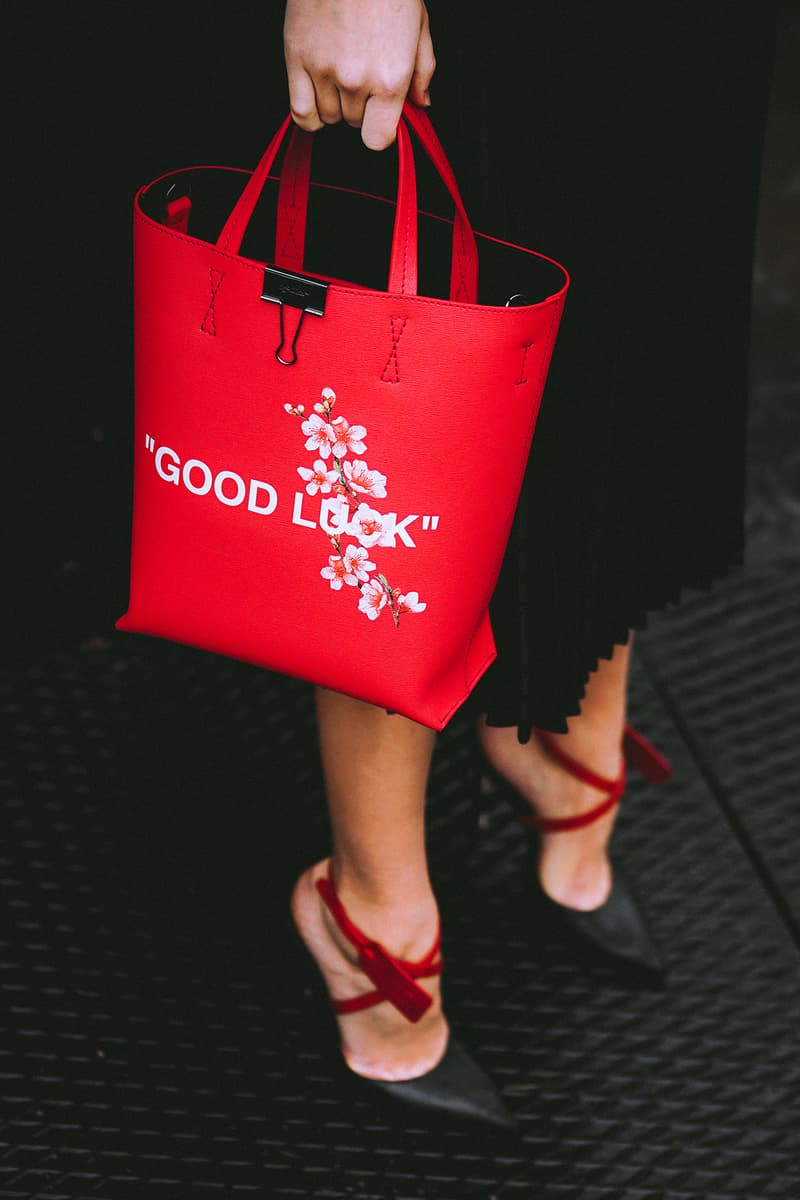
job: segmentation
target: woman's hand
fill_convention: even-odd
[[[421,0],[287,0],[284,30],[284,45],[291,111],[297,125],[310,132],[341,120],[360,129],[365,146],[381,150],[393,142],[405,97],[418,105],[428,104],[428,89],[435,65],[426,7]]]

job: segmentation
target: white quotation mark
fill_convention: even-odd
[[[145,435],[145,442],[146,448],[152,453],[155,449],[155,440],[149,435]]]
[[[438,528],[439,521],[440,519],[438,515],[430,516],[426,515],[421,517],[422,523],[422,529],[425,531],[429,530],[434,531]]]

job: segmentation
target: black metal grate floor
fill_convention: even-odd
[[[750,568],[746,579],[732,580],[709,596],[696,597],[653,622],[645,647],[648,671],[701,770],[799,944],[800,940],[800,882],[797,805],[800,794],[800,690],[798,686],[800,587],[797,559],[786,558]]]
[[[798,775],[796,662],[800,630],[791,620],[800,577],[797,565],[748,574],[665,615],[643,639],[633,688],[635,718],[673,758],[676,774],[659,792],[634,783],[622,809],[617,845],[645,900],[671,971],[666,992],[634,989],[605,968],[577,968],[526,921],[522,846],[497,801],[478,797],[468,730],[452,727],[441,739],[430,791],[430,845],[445,920],[448,1008],[458,1032],[497,1080],[524,1129],[519,1143],[388,1119],[338,1087],[337,1058],[311,967],[287,925],[286,898],[296,872],[327,849],[308,689],[242,665],[134,637],[92,642],[13,672],[3,700],[15,738],[2,780],[7,833],[0,863],[7,915],[2,934],[0,1193],[1,1200],[114,1200],[151,1195],[177,1200],[205,1194],[364,1200],[462,1200],[537,1196],[547,1200],[759,1200],[799,1196],[798,956],[787,914],[798,885],[794,806]]]

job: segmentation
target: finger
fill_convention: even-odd
[[[361,130],[362,140],[367,148],[375,150],[385,149],[395,140],[397,127],[402,111],[403,95],[397,95],[387,98],[371,95],[366,102]]]
[[[305,70],[299,67],[287,69],[290,107],[293,119],[299,127],[309,132],[315,132],[322,127],[323,123],[318,112],[315,89],[311,78]]]
[[[327,125],[336,124],[342,120],[342,110],[339,91],[331,78],[324,76],[316,76],[313,81],[315,90],[317,111],[322,122]]]
[[[436,67],[436,63],[427,12],[425,11],[416,54],[413,74],[409,91],[409,99],[418,106],[428,106],[430,102],[429,89],[431,80]]]
[[[364,89],[347,87],[340,81],[338,87],[342,116],[347,124],[358,129],[363,125],[365,108],[370,93]]]

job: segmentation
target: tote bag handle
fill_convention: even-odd
[[[398,159],[398,192],[390,261],[388,291],[413,296],[417,291],[417,268],[418,258],[416,176],[413,152],[406,122],[414,129],[455,204],[450,292],[451,299],[475,304],[477,296],[477,250],[474,235],[465,211],[451,166],[426,115],[406,102],[397,133]],[[281,172],[276,233],[276,265],[302,272],[312,143],[314,137],[294,127]],[[271,141],[225,224],[217,242],[218,247],[229,253],[238,253],[244,233],[292,121],[287,117]]]
[[[474,235],[461,198],[455,175],[433,127],[425,112],[406,101],[399,130],[405,120],[417,135],[454,202],[455,212],[451,266],[450,299],[474,304],[477,299],[477,252]],[[303,263],[308,193],[310,178],[310,160],[313,135],[305,134],[295,127],[282,168],[278,204],[275,263],[302,273]],[[401,179],[398,190],[398,205],[405,201]],[[405,216],[400,228],[407,228]],[[416,190],[413,203],[416,207]]]
[[[404,105],[403,116],[417,136],[454,202],[455,212],[451,269],[450,298],[468,303],[477,303],[478,280],[478,251],[474,233],[463,203],[453,169],[432,124],[424,110],[406,101]]]

